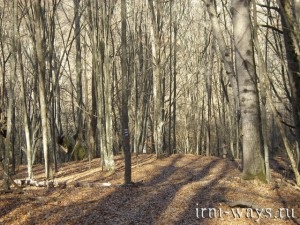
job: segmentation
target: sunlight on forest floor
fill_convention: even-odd
[[[265,184],[258,181],[245,181],[240,179],[240,172],[236,163],[227,159],[189,155],[173,155],[168,158],[156,160],[155,155],[146,155],[132,156],[132,177],[134,182],[139,182],[140,185],[129,187],[121,187],[123,180],[124,165],[122,156],[116,156],[116,171],[101,171],[99,159],[93,159],[90,169],[88,160],[60,164],[59,172],[55,176],[55,181],[64,181],[68,183],[66,188],[25,187],[22,193],[14,192],[0,195],[0,224],[133,224],[231,224],[299,224],[299,219],[291,217],[300,217],[300,193],[292,184],[289,177],[278,168],[284,167],[283,162],[279,159],[271,161],[273,181],[269,184]],[[74,187],[75,182],[98,184],[105,182],[111,182],[111,187],[92,186],[88,187]],[[43,179],[43,166],[39,165],[34,168],[35,179]],[[233,207],[227,202],[241,202],[251,203],[245,209],[239,206]],[[26,167],[21,166],[18,173],[14,178],[26,178]],[[283,209],[288,209],[289,217],[276,213],[280,208],[286,213]],[[254,206],[259,206],[263,213],[258,215]],[[253,209],[249,208],[252,203]]]

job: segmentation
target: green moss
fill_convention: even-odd
[[[247,180],[252,180],[257,179],[264,183],[267,183],[266,176],[265,172],[263,170],[261,171],[256,174],[252,174],[248,172],[244,172],[242,175],[242,179]]]
[[[76,161],[79,160],[83,160],[86,156],[86,149],[83,147],[85,146],[83,146],[79,144],[80,145],[75,146],[74,152],[73,155],[74,153],[74,158]]]
[[[261,171],[257,176],[259,180],[265,183],[267,183],[266,175],[265,171]]]
[[[253,174],[247,173],[243,173],[242,175],[242,179],[245,180],[251,180],[255,179],[255,176]]]
[[[83,160],[86,156],[86,149],[84,147],[80,147],[78,150],[78,160]]]

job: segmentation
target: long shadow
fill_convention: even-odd
[[[181,214],[181,218],[173,222],[173,224],[178,224],[182,225],[187,224],[187,225],[192,224],[207,224],[208,220],[207,217],[211,215],[202,214],[200,208],[212,208],[215,206],[211,203],[218,201],[222,197],[224,190],[218,187],[219,181],[227,175],[221,171],[227,166],[227,161],[220,171],[219,175],[215,177],[205,185],[201,187],[199,187],[196,193],[189,201],[189,206],[187,210]],[[196,179],[198,181],[205,177],[201,172]],[[217,160],[213,162],[215,166],[220,160]],[[209,175],[209,170],[206,169],[206,174],[204,175]],[[222,224],[220,223],[212,223],[215,224]],[[216,195],[213,193],[219,193]]]
[[[100,180],[98,181],[101,181],[100,177],[104,174],[100,171],[95,175],[80,176],[80,173],[84,173],[89,171],[90,169],[88,165],[88,160],[84,160],[80,162],[71,162],[65,163],[60,166],[59,171],[61,173],[55,174],[55,178],[67,177],[68,176],[72,175],[77,174],[80,180],[84,180],[98,175]],[[122,166],[122,162],[125,160],[122,157],[114,159],[116,165],[115,172],[122,173],[123,173],[124,169],[125,169],[123,164]],[[91,166],[91,169],[100,168],[100,158],[96,158],[98,159],[93,159]],[[139,160],[143,160],[143,163],[150,161],[151,164],[151,156],[148,157],[144,157]],[[115,174],[113,173],[112,173],[104,178],[107,179],[113,176]],[[84,168],[83,170],[79,171],[78,172],[78,167]],[[134,156],[133,161],[135,161],[135,157]],[[83,166],[84,162],[85,163],[87,164]]]
[[[174,155],[168,165],[162,159],[162,165],[159,165],[159,160],[151,163],[156,163],[158,172],[150,179],[145,181],[143,186],[135,187],[119,187],[107,189],[104,193],[110,193],[99,200],[83,198],[77,202],[71,203],[66,206],[60,205],[53,206],[48,210],[37,213],[29,219],[28,224],[49,224],[44,220],[50,215],[56,215],[56,220],[54,224],[101,224],[106,225],[128,224],[132,225],[139,224],[164,224],[158,222],[173,207],[172,202],[178,193],[180,194],[181,189],[187,185],[193,183],[197,184],[197,190],[193,189],[193,192],[185,202],[188,207],[181,211],[179,215],[170,216],[170,220],[169,224],[223,224],[218,218],[214,219],[210,219],[207,213],[202,219],[201,212],[195,210],[198,208],[218,208],[225,191],[228,191],[218,182],[228,175],[225,171],[228,166],[233,165],[233,162],[217,158],[209,159],[209,162],[202,158],[192,161],[187,162],[179,160],[186,156]],[[105,190],[95,188],[90,192],[95,195]],[[219,173],[213,177],[208,175],[215,174],[214,168],[218,168]],[[283,206],[287,207],[283,197],[279,193]],[[73,194],[72,189],[66,189],[66,194]],[[74,193],[78,193],[81,189],[74,189]],[[199,162],[199,169],[194,166]],[[249,225],[253,221],[249,218]],[[299,224],[297,220],[294,220],[295,224]],[[173,181],[175,176],[176,182]]]
[[[157,186],[163,183],[177,171],[175,163],[183,157],[180,155],[176,155],[168,165],[163,167],[161,171],[144,185],[140,190],[136,188],[122,188],[110,194],[100,201],[87,215],[80,218],[75,224],[85,224],[89,223],[98,224],[112,224],[110,225],[120,224],[120,219],[118,216],[126,216],[126,214],[130,214],[130,218],[125,218],[121,224],[155,224],[156,217],[164,210],[171,198],[170,194],[166,190],[167,187],[164,187],[163,191],[155,192]],[[102,215],[100,218],[95,217],[95,210]],[[114,204],[116,200],[123,205]],[[159,202],[155,201],[160,198]],[[155,193],[149,195],[153,191]],[[149,210],[152,206],[153,210]]]
[[[209,163],[200,171],[196,174],[192,174],[191,176],[187,176],[184,180],[175,184],[168,184],[168,179],[172,177],[172,175],[181,169],[181,167],[177,168],[175,164],[182,156],[177,155],[171,162],[171,163],[163,168],[154,178],[147,182],[146,182],[144,186],[140,188],[118,188],[100,201],[91,209],[82,216],[77,217],[72,220],[71,224],[106,224],[110,225],[121,224],[157,224],[157,220],[165,211],[180,189],[191,182],[195,182],[200,181],[208,175],[221,159],[215,159]],[[202,190],[206,190],[208,195],[211,186],[217,184],[219,179],[226,175],[222,174],[208,184],[204,186]],[[70,223],[70,218],[66,216],[56,223],[59,224]],[[73,206],[69,206],[65,212],[69,211],[74,215],[73,210],[79,210]]]
[[[210,173],[218,164],[221,159],[215,159],[212,161],[196,174],[193,174],[182,181],[175,184],[171,184],[166,186],[158,195],[152,196],[150,202],[154,200],[154,203],[157,198],[163,199],[163,205],[157,206],[157,210],[154,211],[154,219],[151,224],[156,224],[156,220],[160,218],[164,213],[181,188],[190,183],[195,183],[199,181],[204,180]],[[140,212],[142,212],[146,211],[149,206],[150,205],[145,204],[139,211],[136,215],[137,218],[139,218]],[[164,180],[159,181],[161,182],[157,182],[156,178],[154,178],[154,183],[153,187],[160,185]],[[203,189],[207,189],[209,192],[211,189],[211,182],[208,183],[210,184],[205,185]],[[141,221],[137,220],[135,224],[140,224]],[[187,223],[187,224],[191,224],[191,223],[190,219]],[[216,178],[214,181],[218,182],[216,181],[220,178]],[[171,193],[168,193],[168,190],[171,190]],[[177,169],[181,171],[182,168]],[[173,221],[172,224],[177,222]],[[171,219],[172,215],[170,215]],[[178,223],[181,224],[183,223]]]
[[[170,164],[163,168],[163,170],[158,174],[142,188],[129,188],[123,187],[118,188],[99,202],[96,203],[91,201],[87,201],[86,205],[92,204],[95,205],[92,209],[89,209],[82,217],[82,210],[78,209],[78,204],[74,205],[69,205],[66,207],[64,207],[64,216],[61,216],[60,220],[55,223],[58,224],[115,224],[119,224],[113,219],[127,212],[135,215],[137,222],[139,217],[140,216],[145,217],[145,215],[139,215],[137,210],[146,208],[150,200],[159,196],[157,195],[154,196],[150,195],[147,202],[146,200],[138,207],[134,204],[142,198],[147,194],[147,190],[145,190],[145,195],[143,189],[156,189],[153,185],[163,181],[163,180],[172,175],[175,170],[174,164],[182,156],[176,156]],[[43,220],[45,213],[41,213],[38,215],[31,217],[29,223],[35,223]],[[57,207],[51,211],[56,213],[58,209],[62,207]],[[122,204],[120,205],[116,204],[116,201]],[[80,216],[74,219],[74,215]],[[131,221],[126,220],[125,224]]]
[[[289,207],[286,201],[281,194],[278,188],[276,188],[276,193],[280,201],[283,206],[284,209],[288,210],[289,217],[285,219],[289,219],[293,221],[296,225],[300,225],[300,218],[296,218],[298,217],[297,216],[299,217],[299,215],[295,215],[295,217],[293,216],[291,216],[291,210],[293,209],[289,208]],[[283,218],[285,216],[287,216],[287,214],[286,215],[282,214]],[[287,212],[286,210],[285,213],[287,213]]]
[[[6,204],[1,207],[0,208],[0,224],[12,223],[12,221],[3,220],[3,218],[4,216],[9,214],[24,204],[26,204],[30,202],[32,200],[29,198],[25,199],[20,197],[21,198],[19,198],[15,196],[16,194],[12,197],[9,196],[9,193],[8,196],[2,195],[0,199],[3,205],[4,201],[5,203]],[[14,220],[13,218],[10,219]]]
[[[229,218],[231,221],[234,219],[234,215],[226,213],[229,211],[223,211],[224,214],[220,215],[220,204],[223,202],[225,194],[228,190],[226,187],[223,187],[218,184],[218,181],[225,177],[227,175],[224,173],[220,173],[220,175],[208,184],[198,189],[197,193],[190,201],[190,207],[182,214],[181,219],[171,224],[178,224],[182,225],[187,224],[222,224],[223,219]],[[282,197],[277,188],[277,194],[279,198],[271,198],[275,201],[279,200],[283,206],[284,210],[289,208],[289,218],[285,218],[281,221],[285,224],[289,224],[287,220],[293,221],[295,224],[300,225],[300,219],[295,215],[297,217],[291,217],[292,213],[284,197]],[[247,196],[255,195],[258,198],[269,198],[268,196],[261,194],[253,193],[250,189]],[[249,221],[245,224],[257,224],[256,218],[245,218]],[[231,224],[240,224],[238,218]],[[295,196],[295,201],[297,201],[297,196]],[[253,200],[253,196],[249,198]],[[212,209],[210,213],[208,209]],[[266,205],[265,208],[269,208]],[[212,211],[215,209],[217,211]],[[274,216],[273,214],[272,220]],[[267,224],[271,224],[271,222]]]

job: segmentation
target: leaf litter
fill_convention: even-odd
[[[134,225],[153,224],[157,225],[180,224],[203,224],[207,225],[220,224],[228,225],[253,224],[300,224],[300,192],[293,182],[293,177],[280,169],[289,167],[281,158],[274,159],[271,164],[272,180],[269,184],[262,183],[258,181],[245,181],[240,178],[239,162],[219,158],[190,155],[175,155],[162,159],[156,159],[155,155],[142,154],[132,156],[132,180],[138,185],[123,186],[124,163],[122,156],[115,156],[116,166],[115,171],[101,171],[99,158],[92,160],[90,164],[87,160],[76,162],[70,162],[59,165],[59,172],[55,174],[55,182],[67,182],[64,188],[56,187],[52,188],[27,186],[23,188],[22,192],[13,191],[12,193],[0,193],[0,224],[83,224]],[[43,179],[43,165],[34,165],[35,179]],[[21,165],[15,179],[26,179],[26,167]],[[281,208],[282,216],[278,214]]]

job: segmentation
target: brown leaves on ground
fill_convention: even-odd
[[[291,217],[300,217],[300,192],[293,185],[291,181],[287,182],[288,176],[279,169],[285,167],[280,160],[272,161],[272,166],[276,171],[272,170],[273,183],[266,184],[255,181],[245,181],[240,178],[240,172],[236,163],[227,159],[189,155],[173,155],[167,158],[156,160],[154,155],[141,155],[132,157],[132,173],[133,181],[140,182],[137,186],[128,187],[120,186],[123,182],[124,165],[122,156],[116,157],[116,170],[112,172],[101,171],[99,164],[99,159],[94,159],[91,164],[87,161],[65,163],[61,165],[59,171],[55,176],[55,182],[67,181],[67,188],[55,188],[25,187],[22,193],[0,194],[0,224],[109,224],[113,225],[122,224],[160,224],[164,225],[173,224],[265,224],[299,224],[299,219]],[[35,179],[43,179],[43,166],[34,166]],[[98,185],[88,185],[80,188],[73,185],[79,182],[92,184],[111,183],[111,187],[102,187]],[[26,167],[21,167],[16,178],[26,178]],[[249,205],[244,206],[230,207],[228,202],[245,202]]]

